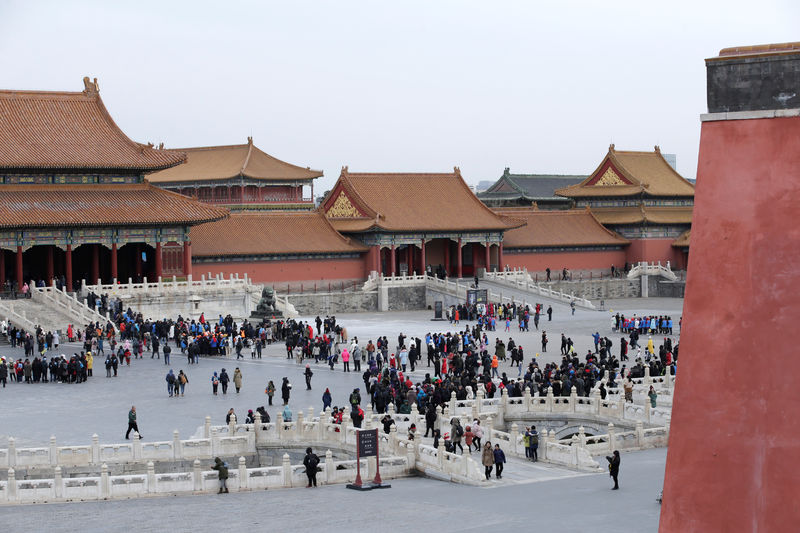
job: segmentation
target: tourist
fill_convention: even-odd
[[[332,401],[332,396],[329,389],[327,388],[326,387],[325,391],[322,396],[323,406],[323,411],[327,410],[331,405]]]
[[[502,478],[503,465],[506,461],[506,457],[499,444],[496,444],[493,453],[495,465],[495,471],[497,480]]]
[[[633,392],[634,386],[632,380],[629,378],[625,380],[623,387],[625,400],[627,402],[633,403]]]
[[[213,396],[218,394],[219,378],[217,372],[215,371],[212,376],[211,379]]]
[[[342,359],[343,365],[343,370],[344,372],[348,372],[350,371],[349,364],[350,358],[350,354],[347,348],[345,347],[341,352]]]
[[[288,404],[285,404],[282,413],[282,418],[283,422],[291,422],[292,420],[292,412]]]
[[[408,440],[412,440],[411,441],[415,440],[416,433],[417,431],[416,424],[412,423],[411,423],[409,427],[408,434]]]
[[[612,490],[619,490],[618,480],[619,470],[621,461],[619,452],[620,451],[616,450],[613,452],[613,456],[605,456],[609,464],[609,474],[612,478],[614,482],[614,486]]]
[[[283,377],[282,388],[282,394],[283,404],[286,405],[289,403],[290,393],[292,386],[289,381],[287,377]]]
[[[236,393],[239,394],[242,386],[242,374],[239,368],[237,367],[236,366],[234,373],[233,381],[236,389]]]
[[[657,394],[652,385],[651,385],[649,389],[648,396],[650,401],[651,407],[651,408],[655,408],[657,404]]]
[[[173,390],[175,386],[176,381],[176,377],[171,368],[166,375],[167,389],[169,397],[173,397]]]
[[[472,445],[474,441],[474,434],[471,426],[466,426],[464,433],[464,440],[468,451],[471,455],[472,449]],[[462,452],[463,455],[463,449]]]
[[[138,435],[140,439],[143,438],[139,431],[137,420],[137,414],[135,406],[132,406],[128,414],[128,429],[125,436],[126,440],[129,439],[130,433],[132,429]]]
[[[474,442],[476,451],[480,451],[481,447],[481,440],[483,436],[483,431],[478,419],[474,419],[473,423],[471,427],[474,435],[473,442]]]
[[[317,487],[317,482],[316,478],[318,465],[320,461],[319,457],[312,452],[312,448],[308,447],[306,450],[306,454],[303,461],[308,479],[307,488]]]
[[[311,369],[309,364],[306,364],[304,375],[307,388],[307,390],[312,390],[311,385],[311,379],[313,375],[313,373]]]
[[[458,447],[461,451],[462,456],[463,454],[463,447],[461,444],[461,440],[464,434],[464,430],[458,417],[453,417],[450,422],[451,426],[451,440],[453,448],[453,452],[455,453],[455,448]]]
[[[553,311],[552,310],[552,306],[548,306],[547,312],[548,316],[548,321],[552,321],[552,315]]]
[[[544,353],[547,351],[546,349],[548,341],[546,331],[542,331],[541,341],[542,353]]]
[[[177,378],[177,385],[180,389],[180,396],[184,396],[185,386],[189,381],[188,378],[182,369],[181,369]],[[177,397],[177,390],[176,395]]]
[[[531,426],[526,432],[526,436],[528,437],[528,446],[529,450],[528,455],[533,462],[538,461],[538,434],[535,426]]]
[[[490,441],[488,441],[483,445],[482,458],[482,463],[485,468],[485,476],[487,481],[490,480],[491,473],[494,465],[495,465],[495,458]]]
[[[218,494],[229,493],[227,486],[228,472],[228,468],[227,463],[223,462],[219,457],[215,457],[215,464],[211,468],[218,471],[218,477],[220,484]]]
[[[352,412],[356,411],[357,406],[359,406],[361,401],[360,389],[356,387],[350,395],[349,400],[351,407]],[[383,412],[382,410],[378,412]]]
[[[165,343],[163,350],[164,358],[165,365],[169,365],[171,350],[171,348],[168,343]]]
[[[237,416],[235,413],[234,408],[231,407],[227,413],[226,414],[226,425],[228,425],[233,421],[234,425],[235,424],[237,420]]]
[[[434,426],[437,418],[437,415],[435,407],[433,403],[429,403],[426,408],[425,415],[426,429],[424,437],[428,437],[429,430],[433,436],[436,430]]]
[[[219,377],[219,379],[222,389],[223,396],[227,393],[228,384],[230,380],[229,376],[227,373],[225,368],[222,368]]]
[[[268,396],[268,405],[272,406],[273,404],[273,399],[276,389],[274,382],[270,380],[265,390],[265,392]]]

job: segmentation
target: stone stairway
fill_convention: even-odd
[[[32,329],[31,324],[41,326],[44,331],[59,331],[62,335],[65,334],[68,324],[72,324],[76,327],[81,327],[85,325],[79,318],[59,307],[52,305],[45,300],[41,300],[34,298],[26,298],[28,299],[8,300],[3,300],[2,304],[5,308],[9,308],[16,314],[21,315],[29,321],[29,325],[22,321],[16,320],[13,315],[8,317],[12,324],[15,323],[25,329]],[[2,313],[2,307],[0,307],[0,313]]]

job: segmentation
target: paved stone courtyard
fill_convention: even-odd
[[[546,465],[538,466],[515,459],[509,463],[502,483],[488,483],[492,490],[463,487],[427,479],[395,480],[393,490],[356,496],[336,486],[321,488],[308,503],[321,512],[283,515],[287,506],[304,505],[295,490],[230,495],[227,504],[212,496],[179,496],[180,515],[192,517],[192,523],[212,524],[217,516],[219,524],[287,526],[303,519],[303,526],[337,530],[360,530],[368,527],[345,502],[374,500],[381,517],[403,522],[428,511],[442,531],[479,529],[488,526],[558,524],[561,531],[569,531],[557,517],[580,513],[587,522],[569,520],[576,530],[592,530],[591,525],[631,523],[630,531],[655,531],[660,507],[654,501],[661,488],[666,449],[626,453],[623,457],[623,491],[611,493],[607,475],[579,473]],[[95,432],[103,443],[123,442],[128,410],[133,403],[137,406],[140,429],[146,441],[170,441],[176,428],[184,439],[196,434],[208,414],[214,424],[223,424],[226,411],[232,406],[243,420],[248,410],[267,403],[264,387],[271,378],[279,389],[282,376],[287,376],[293,384],[290,408],[321,410],[321,394],[329,386],[336,405],[345,405],[353,387],[363,387],[360,372],[342,373],[341,364],[332,372],[326,364],[314,364],[313,391],[306,391],[301,366],[286,359],[283,344],[268,346],[262,359],[202,358],[198,365],[190,365],[174,351],[169,368],[160,360],[134,360],[114,378],[107,378],[101,363],[88,383],[77,385],[46,383],[30,385],[11,383],[0,391],[3,408],[0,417],[0,447],[10,435],[16,438],[18,447],[45,446],[53,434],[60,445],[89,444]],[[5,507],[2,513],[20,527],[18,531],[54,530],[70,521],[50,517],[81,517],[91,530],[115,531],[135,524],[143,531],[163,528],[176,513],[163,511],[164,498],[133,501]],[[620,336],[611,332],[611,310],[632,314],[671,314],[677,325],[683,301],[678,299],[637,299],[606,302],[606,311],[577,310],[573,317],[567,306],[554,304],[553,321],[539,323],[550,339],[549,350],[539,356],[540,364],[560,360],[560,332],[573,338],[579,356],[592,344],[591,333],[597,331],[613,339],[616,352]],[[363,344],[385,334],[394,346],[398,334],[423,337],[428,332],[464,329],[446,322],[431,321],[432,311],[341,315],[336,318]],[[237,395],[231,383],[227,395],[212,396],[210,374],[225,367],[231,375],[237,365],[244,375],[242,392]],[[497,336],[507,341],[509,336],[525,347],[526,360],[540,350],[540,331],[506,333],[501,328],[488,336],[492,344]],[[168,398],[164,376],[168,368],[185,371],[190,379],[184,398]],[[274,417],[282,404],[279,391],[273,407],[266,410]],[[428,369],[424,363],[411,377],[420,381]],[[118,524],[92,518],[107,515],[120,518]],[[59,352],[70,354],[78,349],[77,345],[62,346]],[[3,345],[0,352],[7,356],[20,352]],[[517,372],[505,363],[500,368],[514,378]],[[463,524],[452,520],[453,513],[466,518]],[[16,515],[36,518],[18,521],[11,517]]]

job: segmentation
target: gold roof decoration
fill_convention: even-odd
[[[327,216],[331,218],[357,218],[362,217],[361,213],[355,208],[343,191],[341,191],[335,202],[327,212]]]

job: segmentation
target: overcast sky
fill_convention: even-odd
[[[587,174],[594,170],[612,141],[618,149],[651,150],[657,143],[665,153],[677,153],[678,170],[687,178],[695,177],[700,125],[698,115],[706,111],[704,60],[724,47],[800,40],[800,4],[797,0],[628,2],[392,1],[132,2],[2,1],[0,8],[0,88],[82,91],[82,76],[98,77],[101,96],[116,122],[133,140],[177,147],[243,143],[250,134],[261,149],[288,162],[325,171],[317,190],[329,189],[345,164],[353,171],[447,171],[458,165],[468,183],[497,179],[506,166],[519,173]]]

